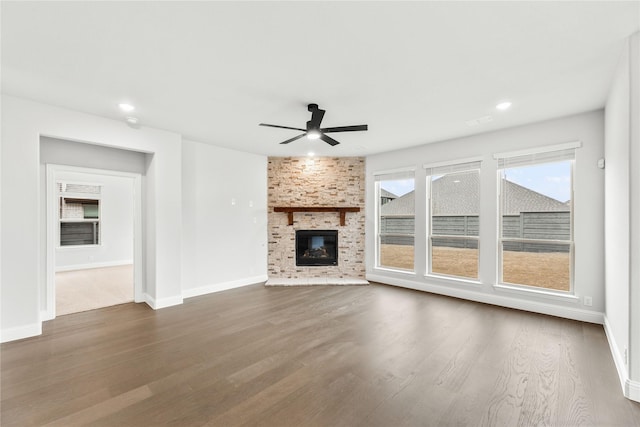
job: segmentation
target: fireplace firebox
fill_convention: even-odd
[[[334,230],[296,230],[296,266],[334,266],[338,265],[338,232]]]

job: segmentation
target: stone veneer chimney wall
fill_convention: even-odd
[[[364,254],[365,240],[365,190],[365,159],[361,157],[322,157],[318,158],[270,157],[268,161],[268,270],[269,278],[365,278],[365,258]],[[296,267],[295,262],[295,231],[304,229],[337,230],[339,247],[338,266]],[[360,207],[360,213],[347,212],[345,226],[340,226],[338,212],[322,213],[318,212],[294,213],[294,226],[289,226],[287,214],[272,211],[275,206],[284,207]]]

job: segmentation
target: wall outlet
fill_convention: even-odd
[[[588,296],[585,296],[584,299],[584,305],[587,306],[592,306],[592,297]]]

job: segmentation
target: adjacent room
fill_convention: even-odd
[[[38,1],[0,3],[2,96],[1,117],[0,423],[4,426],[75,425],[128,426],[366,426],[523,425],[640,426],[640,150],[640,1],[542,2],[310,2],[302,1],[98,2]]]

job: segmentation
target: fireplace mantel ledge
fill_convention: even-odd
[[[293,212],[338,212],[340,215],[340,227],[345,225],[346,212],[359,212],[361,208],[357,207],[324,207],[326,206],[318,207],[292,207],[274,207],[274,212],[283,212],[288,214],[288,225],[293,225]]]

